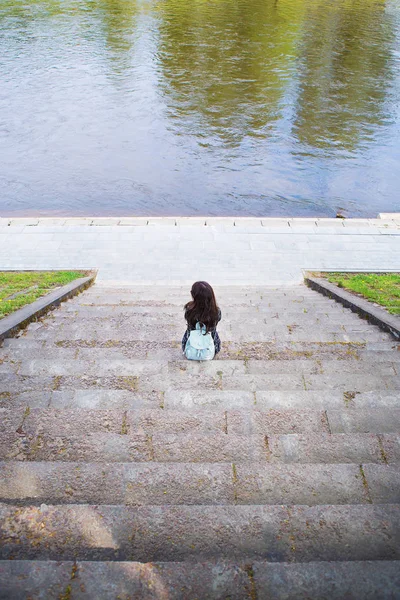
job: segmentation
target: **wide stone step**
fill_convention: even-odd
[[[384,352],[396,353],[400,351],[400,343],[391,338],[389,338],[382,342],[336,342],[296,342],[292,341],[286,342],[282,341],[263,344],[259,342],[249,342],[244,345],[239,345],[232,342],[227,342],[227,347],[237,352],[241,351],[246,354],[245,350],[256,350],[280,352],[286,351],[303,352],[321,352],[334,353],[340,350],[355,351],[361,355],[373,353],[377,356]],[[112,344],[107,346],[95,340],[89,344],[83,339],[75,341],[37,340],[35,338],[26,336],[26,330],[23,330],[17,337],[5,339],[0,346],[0,351],[4,352],[9,348],[15,348],[24,347],[33,349],[73,347],[132,347],[137,346],[143,348],[149,347],[144,343],[133,338],[127,341],[118,340],[114,338]],[[149,348],[164,347],[167,342],[159,339]],[[38,328],[42,325],[38,322],[31,324],[27,328]],[[180,345],[180,339],[168,343]]]
[[[226,558],[252,560],[258,559],[279,562],[335,561],[396,560],[400,559],[400,505],[368,505],[315,506],[159,506],[137,507],[85,505],[58,505],[34,506],[0,505],[1,559],[99,560],[136,560],[145,562],[154,561]]]
[[[307,316],[325,320],[330,317],[337,320],[346,318],[353,319],[358,318],[348,309],[339,304],[332,305],[312,304],[308,308],[303,304],[293,303],[282,311],[282,302],[268,304],[255,307],[251,306],[223,306],[223,320],[235,321],[246,318],[255,318],[262,319],[267,318],[292,321],[292,319]],[[106,305],[102,304],[90,305],[86,303],[74,304],[68,302],[63,304],[55,311],[51,313],[50,318],[70,319],[74,317],[92,319],[125,316],[151,317],[157,319],[163,319],[172,318],[183,319],[183,307],[175,305],[169,306],[142,306],[138,304],[126,304]]]
[[[83,295],[69,301],[72,306],[124,306],[172,307],[183,307],[191,298],[187,295],[171,295],[153,296],[150,292],[149,294],[140,296],[132,294],[118,295],[120,294],[108,294],[87,296]],[[259,307],[278,306],[283,304],[287,307],[292,307],[305,306],[310,307],[314,306],[327,307],[336,305],[335,301],[320,295],[315,294],[314,296],[306,295],[295,295],[291,296],[283,295],[270,295],[263,297],[258,296],[250,297],[240,296],[225,298],[221,297],[217,297],[217,302],[222,311],[226,307]]]
[[[397,392],[385,392],[379,391],[354,393],[354,391],[331,391],[327,392],[294,390],[245,392],[247,391],[200,390],[194,391],[170,390],[166,392],[138,392],[126,390],[88,389],[75,390],[70,389],[61,391],[54,390],[17,393],[0,393],[0,408],[12,408],[17,411],[38,408],[112,410],[135,410],[138,422],[153,412],[158,415],[161,408],[164,413],[173,412],[169,418],[175,419],[178,424],[181,410],[191,413],[187,417],[195,416],[193,412],[208,412],[211,418],[211,412],[240,409],[259,410],[263,411],[271,409],[284,410],[292,409],[337,410],[352,408],[360,410],[368,408],[387,409],[399,407],[399,396]]]
[[[173,390],[165,392],[148,392],[144,393],[121,390],[87,389],[88,390],[40,391],[27,392],[19,394],[9,393],[0,394],[0,408],[12,408],[17,411],[38,408],[77,409],[81,408],[97,410],[135,410],[138,423],[154,411],[158,416],[160,408],[165,413],[172,412],[172,416],[165,415],[165,419],[170,418],[180,424],[179,414],[182,409],[189,413],[187,417],[193,417],[192,412],[205,411],[212,416],[210,412],[240,409],[259,410],[263,411],[271,409],[284,410],[292,409],[337,410],[352,408],[360,409],[373,408],[388,409],[393,408],[398,409],[399,399],[397,392],[366,392],[356,393],[349,391],[344,392],[332,391],[259,391],[255,392],[212,390],[185,391]]]
[[[24,462],[2,462],[0,466],[0,501],[22,504],[71,504],[114,504],[131,506],[154,505],[267,505],[296,504],[313,506],[321,504],[391,504],[400,503],[400,469],[399,465],[371,464],[338,464],[274,465],[262,463],[203,463],[199,464],[189,463],[140,463],[134,464],[108,463]]]
[[[93,433],[61,435],[57,432],[49,432],[26,435],[23,430],[19,434],[16,429],[9,429],[1,432],[0,447],[0,460],[34,461],[101,462],[226,462],[241,463],[245,462],[286,463],[353,463],[358,464],[370,462],[386,464],[397,464],[400,460],[400,437],[399,433],[385,434],[360,433],[344,434],[334,434],[319,432],[262,435],[253,433],[241,434],[226,434],[222,432],[207,433],[189,432],[191,433],[128,434],[98,431]]]
[[[245,598],[285,600],[344,600],[392,600],[397,598],[400,585],[400,563],[393,560],[387,561],[309,562],[305,563],[253,561],[249,563],[225,561],[156,562],[150,563],[131,562],[55,561],[27,561],[14,560],[0,562],[0,597],[9,600],[25,600],[29,597],[56,600],[68,594],[72,600],[109,600],[131,598],[146,600],[182,600],[182,598],[216,600],[241,600]]]
[[[209,432],[218,431],[240,435],[248,433],[267,435],[320,432],[335,433],[395,433],[400,431],[400,408],[365,408],[360,410],[345,407],[341,410],[330,409],[326,410],[305,408],[270,409],[258,410],[256,406],[240,410],[183,412],[158,409],[150,410],[94,410],[81,408],[63,409],[51,408],[43,409],[20,405],[0,408],[1,428],[11,428],[18,433],[28,435],[42,433],[65,435],[74,433],[81,434],[95,432],[160,434],[169,432],[180,433],[199,431]]]
[[[188,375],[184,373],[146,375],[111,375],[107,376],[95,375],[68,376],[62,375],[22,375],[8,372],[4,369],[0,379],[0,394],[7,396],[18,393],[38,391],[73,390],[85,389],[98,390],[123,390],[146,393],[155,392],[161,393],[173,390],[191,391],[214,390],[272,391],[320,390],[328,393],[333,390],[352,393],[384,390],[387,392],[400,390],[400,376],[384,376],[357,374],[344,374],[340,377],[321,374],[252,374],[248,374],[225,376],[219,374],[212,376],[197,374]]]
[[[150,291],[146,294],[124,293],[125,294],[113,293],[96,294],[86,293],[82,294],[68,301],[68,305],[77,306],[120,306],[124,305],[129,306],[179,307],[183,308],[185,304],[192,299],[188,294],[168,294],[155,295]],[[303,294],[276,294],[254,295],[240,295],[229,296],[221,295],[217,296],[217,302],[221,309],[236,307],[242,308],[277,306],[283,304],[287,307],[293,307],[296,311],[299,306],[313,306],[328,307],[337,305],[336,301],[315,292],[310,292]]]
[[[382,376],[373,374],[345,373],[337,377],[326,374],[308,374],[296,373],[290,374],[286,373],[280,374],[248,374],[224,376],[222,375],[210,376],[199,374],[189,374],[184,371],[177,373],[169,373],[162,382],[159,377],[151,375],[138,379],[138,389],[145,391],[151,389],[167,391],[171,389],[192,390],[206,390],[210,389],[263,391],[274,390],[319,390],[327,392],[331,390],[361,392],[378,390],[400,390],[400,376]],[[65,386],[74,387],[80,387],[79,382],[69,381],[65,377]]]
[[[219,285],[214,282],[213,287],[216,297],[228,299],[232,297],[255,297],[269,295],[301,295],[318,294],[314,290],[303,283],[293,285],[289,284],[276,285],[276,282],[272,285],[257,286],[252,284],[228,285]],[[180,286],[167,286],[154,284],[152,281],[145,285],[125,285],[125,282],[114,281],[110,280],[111,285],[107,285],[108,281],[104,280],[98,280],[94,286],[87,290],[91,295],[100,294],[104,292],[108,294],[124,294],[129,295],[130,293],[147,296],[153,294],[154,297],[163,297],[163,295],[175,295],[190,299],[191,297],[190,291],[192,286],[187,284]]]
[[[165,405],[165,394],[158,392],[137,392],[129,390],[90,389],[76,390],[70,389],[62,391],[48,389],[44,390],[39,389],[20,393],[8,392],[0,392],[0,408],[7,408],[13,407],[18,410],[22,407],[31,409],[36,408],[55,408],[66,409],[73,408],[130,410],[143,408],[150,409],[158,409]]]
[[[367,336],[368,340],[374,341],[373,333],[379,342],[379,335],[389,336],[367,322],[350,315],[345,318],[331,318],[327,317],[318,319],[311,317],[302,318],[302,315],[281,319],[265,317],[260,318],[254,317],[242,319],[245,327],[237,322],[238,315],[231,319],[225,318],[218,326],[218,333],[227,341],[233,341],[235,337],[242,336],[246,333],[249,341],[257,341],[257,335],[291,336],[290,339],[301,336],[308,329],[313,330],[313,336],[350,334],[352,335]],[[40,331],[44,331],[57,329],[69,332],[81,328],[82,332],[89,334],[93,331],[103,330],[107,335],[114,331],[117,340],[121,330],[126,329],[131,335],[131,339],[135,339],[138,330],[142,330],[146,335],[153,329],[170,338],[173,333],[179,337],[181,337],[186,328],[186,322],[181,318],[176,317],[162,318],[137,315],[129,316],[121,315],[119,316],[89,319],[85,317],[77,318],[61,316],[48,321],[43,321]],[[307,341],[312,342],[314,338],[310,337]]]
[[[227,341],[242,341],[242,338],[249,342],[262,341],[272,336],[279,336],[281,341],[302,341],[307,343],[329,341],[332,337],[334,341],[351,341],[351,337],[356,341],[386,342],[391,340],[389,335],[360,319],[354,318],[324,323],[305,315],[304,319],[300,317],[294,321],[283,319],[275,319],[263,316],[259,318],[246,319],[238,321],[221,321],[218,330]],[[79,338],[90,339],[94,334],[100,339],[141,340],[139,339],[166,340],[182,335],[186,327],[184,319],[171,318],[162,322],[155,318],[134,316],[130,317],[122,316],[105,319],[53,318],[47,318],[37,323],[31,324],[24,333],[27,337],[35,336],[37,340],[43,339],[50,334],[54,335],[54,340],[61,339],[74,338],[79,334]],[[308,333],[308,337],[303,336]]]
[[[0,415],[2,423],[1,429],[16,431],[19,435],[67,435],[76,433],[80,435],[98,432],[104,432],[128,434],[153,434],[201,432],[217,432],[238,434],[255,433],[266,435],[322,431],[329,432],[330,425],[328,419],[336,420],[341,428],[343,420],[332,411],[305,409],[269,410],[265,411],[251,410],[222,411],[210,413],[204,411],[196,413],[180,413],[176,411],[153,410],[140,412],[135,411],[75,409],[39,409],[20,406],[19,408],[14,407],[0,408]],[[377,409],[370,409],[372,423],[384,421],[384,416],[379,415],[384,411]],[[400,409],[394,409],[386,412],[391,416],[393,428],[400,417]],[[368,424],[368,415],[364,417],[365,411],[357,411],[362,413],[362,423]],[[353,421],[357,418],[353,416]]]
[[[219,326],[237,327],[238,323],[244,322],[251,326],[256,326],[261,323],[273,325],[310,324],[322,327],[333,326],[339,329],[341,325],[349,326],[353,324],[362,327],[372,327],[367,322],[345,309],[336,311],[331,309],[319,310],[315,307],[301,308],[296,311],[282,310],[281,306],[261,308],[257,310],[240,308],[224,309],[223,317]],[[60,324],[72,321],[84,323],[89,322],[93,324],[108,322],[118,322],[125,318],[131,327],[139,320],[145,324],[155,323],[161,326],[165,326],[174,323],[178,325],[185,323],[182,309],[178,307],[174,310],[161,310],[161,307],[103,306],[91,307],[82,306],[78,311],[72,307],[66,307],[52,313],[49,319]]]
[[[92,360],[94,355],[100,359],[105,358],[173,361],[182,360],[180,339],[168,342],[146,342],[134,340],[123,341],[115,339],[105,341],[95,340],[38,340],[21,336],[17,338],[7,338],[0,349],[0,358],[4,360],[8,358],[19,360],[59,358],[70,360],[78,357]],[[216,357],[215,362],[230,360],[284,361],[289,363],[300,359],[310,361],[338,361],[353,364],[357,361],[368,361],[374,364],[382,362],[398,363],[400,359],[399,344],[394,342],[382,343],[347,342],[339,343],[308,343],[304,342],[266,343],[253,342],[241,344],[224,341],[221,353]]]
[[[78,296],[92,299],[96,298],[143,299],[176,299],[184,303],[191,301],[190,286],[177,289],[152,287],[134,288],[130,289],[116,288],[101,288],[94,286]],[[294,299],[309,298],[323,299],[325,298],[309,288],[303,286],[299,287],[279,289],[270,288],[256,289],[249,287],[245,289],[230,289],[222,288],[214,290],[216,295],[217,301],[228,303],[237,299],[251,301],[256,301],[280,298]]]
[[[217,373],[222,379],[233,375],[256,374],[274,374],[297,373],[306,375],[321,374],[336,376],[343,374],[368,374],[375,372],[382,376],[400,376],[400,353],[394,361],[382,361],[377,364],[370,360],[360,360],[351,356],[346,360],[322,360],[318,358],[283,360],[218,360],[207,362],[180,360],[143,360],[126,357],[123,351],[116,349],[78,349],[61,348],[56,351],[40,352],[40,358],[35,357],[32,351],[32,359],[24,353],[10,353],[1,360],[0,372],[16,372],[20,375],[53,375],[76,376],[84,375],[103,376],[122,376],[161,375],[186,373],[189,378],[192,374],[216,377]]]

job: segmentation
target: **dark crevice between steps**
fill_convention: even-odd
[[[72,587],[71,583],[69,583],[66,588],[64,593],[59,596],[59,600],[72,600],[73,596],[72,595]],[[79,568],[76,562],[74,562],[73,566],[72,566],[70,578],[71,582],[75,579],[76,579],[79,574]]]
[[[252,600],[258,600],[258,595],[256,587],[256,584],[254,576],[254,570],[252,565],[246,565],[245,564],[244,569],[249,579],[249,599]]]
[[[153,444],[153,436],[151,435],[147,435],[146,438],[146,443],[148,448],[149,456],[149,460],[153,462],[155,461],[154,447]]]
[[[332,434],[331,426],[330,425],[328,415],[327,409],[323,411],[324,423],[326,426],[329,434]]]
[[[270,462],[271,456],[271,450],[270,450],[268,437],[266,434],[264,437],[264,443],[266,450],[266,458],[267,462]]]
[[[359,467],[360,471],[360,474],[365,492],[367,500],[368,503],[372,504],[372,501],[368,484],[366,476],[363,467],[362,463]]]
[[[386,465],[388,464],[388,460],[386,452],[383,444],[382,437],[381,435],[377,435],[377,438],[379,446],[381,456],[382,460]]]
[[[238,479],[236,466],[233,462],[232,465],[232,478],[234,494],[234,503],[236,506],[238,499],[237,494],[237,490],[236,488],[238,483]]]

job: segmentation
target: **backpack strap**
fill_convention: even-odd
[[[205,325],[200,323],[201,322],[197,322],[196,325],[196,330],[199,331],[204,335],[206,335],[206,327]]]

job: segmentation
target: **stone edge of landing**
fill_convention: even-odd
[[[378,218],[324,218],[302,217],[294,218],[284,217],[280,218],[270,217],[265,218],[261,217],[158,217],[8,217],[0,217],[0,227],[12,228],[16,226],[35,227],[84,226],[88,227],[161,226],[183,227],[188,226],[203,226],[216,227],[221,226],[261,228],[299,231],[303,228],[311,228],[322,233],[326,230],[330,232],[334,229],[338,233],[349,228],[360,228],[365,229],[371,233],[378,233],[384,230],[400,230],[400,213],[380,213]]]
[[[305,273],[305,284],[312,289],[340,303],[345,307],[356,313],[362,318],[377,326],[382,330],[392,335],[396,341],[400,341],[400,319],[368,301],[349,292],[322,278],[315,277],[308,273]]]
[[[0,342],[9,337],[16,335],[20,329],[25,328],[29,323],[33,322],[58,306],[63,302],[82,292],[93,284],[97,275],[93,271],[89,276],[77,279],[66,285],[61,287],[14,312],[10,315],[3,318],[0,322]]]

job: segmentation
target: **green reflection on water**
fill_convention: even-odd
[[[258,198],[257,212],[274,211],[277,204],[284,206],[287,199],[306,210],[323,210],[335,214],[336,206],[349,204],[363,210],[365,191],[358,192],[369,177],[370,150],[380,175],[369,180],[374,189],[368,201],[387,184],[386,211],[395,200],[396,181],[389,161],[396,162],[400,146],[395,142],[399,77],[399,6],[392,0],[166,0],[3,0],[0,4],[0,26],[4,35],[0,64],[7,79],[12,98],[22,89],[20,104],[24,126],[0,130],[19,161],[21,144],[31,164],[31,182],[41,183],[32,149],[44,155],[44,165],[49,144],[62,159],[87,145],[89,149],[84,158],[87,171],[77,178],[75,164],[71,166],[77,185],[75,195],[85,194],[88,178],[95,203],[99,195],[104,203],[114,186],[112,173],[100,194],[96,191],[103,166],[118,157],[116,180],[123,182],[120,194],[129,205],[133,193],[144,210],[167,189],[167,198],[180,198],[174,213],[181,210],[191,192],[191,175],[196,168],[199,181],[207,180],[211,211],[217,212],[222,197],[228,197],[226,212],[241,212],[243,199],[250,204]],[[6,193],[13,200],[20,193],[13,188],[16,170],[10,159]],[[334,177],[349,167],[345,183],[354,183],[352,199]],[[41,108],[55,115],[54,126],[46,129],[46,141],[42,143],[45,115],[38,117]],[[60,174],[60,188],[72,178],[68,172]],[[30,112],[26,106],[33,93],[36,104]],[[76,100],[76,116],[68,100],[68,94]],[[381,159],[380,150],[387,151],[386,163]],[[236,175],[215,176],[218,170]],[[74,141],[68,131],[76,127]],[[151,162],[151,175],[145,170]]]
[[[158,68],[159,84],[175,133],[195,135],[205,147],[219,140],[235,144],[247,137],[266,138],[277,133],[275,125],[278,120],[285,120],[294,139],[310,148],[354,150],[359,143],[373,137],[374,128],[387,122],[385,101],[393,76],[392,55],[394,36],[390,20],[385,12],[385,0],[190,0],[137,1],[133,0],[83,0],[79,1],[33,0],[29,2],[10,0],[2,5],[0,15],[3,19],[11,16],[18,19],[20,27],[32,20],[51,18],[61,14],[63,18],[77,18],[79,14],[92,17],[100,26],[95,35],[103,35],[103,41],[113,72],[120,73],[131,68],[134,42],[137,37],[138,18],[146,13],[152,16],[150,25],[156,38],[156,56],[152,57]]]
[[[269,136],[275,121],[293,116],[292,134],[297,140],[315,148],[341,147],[351,151],[372,133],[372,128],[385,122],[384,100],[393,75],[391,57],[393,34],[385,17],[383,0],[346,0],[330,2],[325,0],[255,0],[237,1],[227,0],[183,2],[179,0],[164,0],[160,5],[160,61],[163,85],[171,115],[180,120],[180,125],[198,135],[213,134],[232,142],[239,142],[246,136]]]
[[[299,140],[311,146],[324,148],[341,146],[353,151],[362,140],[372,139],[374,128],[387,122],[388,116],[385,111],[385,99],[393,78],[393,63],[391,59],[394,39],[389,23],[385,18],[385,2],[381,0],[360,1],[346,0],[341,2],[329,3],[315,2],[310,4],[304,24],[300,48],[302,60],[298,71],[299,91],[296,104],[295,133]]]

